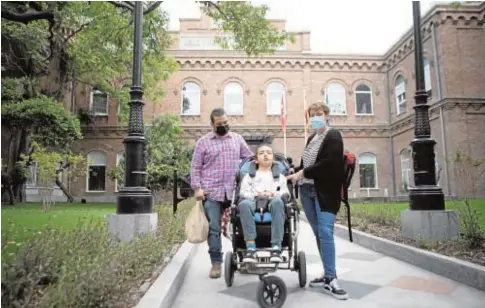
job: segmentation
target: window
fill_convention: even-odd
[[[32,162],[29,166],[27,171],[28,175],[26,183],[27,186],[36,186],[37,184],[37,175],[38,173],[37,168],[37,164],[36,162]]]
[[[93,89],[91,92],[91,96],[90,107],[91,111],[93,112],[95,116],[103,116],[108,115],[108,94],[97,89]]]
[[[366,153],[359,156],[358,162],[359,166],[360,178],[360,188],[377,188],[377,171],[376,156],[370,153]]]
[[[224,108],[228,115],[243,115],[243,88],[239,83],[235,82],[230,82],[225,86],[224,91]]]
[[[95,192],[97,191],[101,192],[105,191],[106,170],[107,164],[107,158],[106,154],[100,151],[93,151],[88,154],[88,162],[87,185],[87,191],[91,192]]]
[[[398,114],[406,113],[407,109],[406,100],[405,86],[405,82],[403,77],[404,76],[400,75],[396,78],[395,86],[396,104],[397,115]]]
[[[229,50],[233,49],[232,46],[234,46],[234,40],[233,36],[228,34],[214,35],[209,35],[198,34],[194,35],[181,35],[180,39],[179,50],[220,50],[224,49],[217,43],[217,40],[225,41]]]
[[[118,152],[116,158],[116,165],[117,167],[120,163],[121,161],[124,165],[124,158],[125,160],[124,153],[125,152]],[[115,192],[118,192],[123,186],[123,185],[118,183],[118,180],[115,180]],[[123,169],[124,171],[124,168]]]
[[[402,150],[400,155],[401,165],[402,188],[402,192],[408,192],[409,190],[410,183],[411,167],[411,149],[405,149],[403,150]]]
[[[372,92],[369,86],[365,85],[366,84],[361,84],[356,87],[355,92],[356,110],[356,114],[361,115],[372,115],[373,113],[372,98]]]
[[[331,115],[347,115],[346,104],[346,90],[341,84],[337,83],[332,83],[327,86],[325,93],[325,102],[329,107]]]
[[[276,82],[271,82],[267,87],[266,93],[267,105],[267,114],[270,115],[280,115],[281,113],[281,101],[286,99],[285,96],[285,87],[282,83]]]
[[[432,92],[431,75],[430,64],[429,62],[425,57],[423,62],[424,68],[424,73],[425,85],[425,89],[428,95],[428,99],[430,99],[432,96]]]
[[[182,90],[182,107],[181,115],[200,115],[200,88],[196,83],[192,82],[188,82],[183,85]]]

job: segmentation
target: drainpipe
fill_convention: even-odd
[[[448,159],[447,142],[444,119],[444,113],[443,111],[444,107],[442,103],[439,110],[440,116],[440,124],[442,133],[441,135],[441,139],[442,148],[444,159],[445,179],[447,188],[447,195],[450,196],[451,194],[450,180],[449,171]],[[439,47],[438,42],[436,35],[436,27],[433,23],[431,36],[432,34],[433,51],[435,66],[435,71],[437,78],[437,90],[438,102],[442,101],[443,97],[442,91],[443,83],[441,71],[440,66],[438,51]]]
[[[396,197],[396,178],[395,169],[394,148],[394,143],[392,134],[391,129],[391,124],[392,119],[391,112],[391,97],[389,83],[389,68],[386,72],[386,91],[388,102],[388,109],[389,139],[390,155],[391,177],[391,188],[392,196]]]

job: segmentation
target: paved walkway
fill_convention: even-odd
[[[288,295],[285,307],[300,307],[304,308],[319,307],[403,307],[478,308],[485,307],[485,293],[400,261],[361,247],[346,240],[336,237],[337,269],[341,286],[349,293],[349,301],[340,301],[318,289],[307,287],[303,289],[298,288],[298,276],[296,272],[282,270],[275,273],[287,283]],[[236,274],[232,288],[226,288],[224,278],[213,280],[208,277],[210,263],[207,251],[207,243],[199,244],[198,250],[191,264],[183,285],[173,308],[202,307],[216,308],[221,307],[245,308],[258,307],[255,294],[259,280],[257,276]],[[310,226],[302,220],[299,238],[299,247],[306,252],[308,281],[323,271]],[[223,242],[224,252],[231,248],[230,241],[224,238]]]

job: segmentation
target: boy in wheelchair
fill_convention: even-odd
[[[263,215],[263,209],[267,209],[271,216],[271,248],[270,262],[277,263],[283,262],[281,255],[282,244],[284,233],[285,215],[285,205],[284,201],[289,195],[286,177],[282,174],[276,177],[272,169],[274,160],[272,148],[267,145],[262,145],[258,147],[256,154],[257,155],[256,164],[257,168],[254,178],[247,173],[241,182],[240,191],[239,214],[247,249],[242,261],[245,263],[256,263],[256,245],[255,240],[257,236],[256,231],[255,219],[259,214],[255,215],[256,209],[261,209],[261,215]]]

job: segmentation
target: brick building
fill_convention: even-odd
[[[164,86],[168,94],[157,103],[146,102],[144,113],[145,123],[149,124],[154,117],[167,113],[179,115],[188,140],[192,142],[209,130],[209,112],[216,107],[224,107],[230,114],[231,128],[246,137],[252,147],[264,140],[271,140],[275,149],[283,153],[283,141],[279,114],[282,95],[287,105],[287,153],[298,162],[304,145],[303,114],[304,102],[326,101],[331,109],[331,124],[343,132],[346,147],[358,156],[358,165],[349,196],[356,197],[408,196],[407,187],[412,184],[412,162],[410,144],[413,138],[415,78],[412,28],[396,41],[384,55],[372,56],[315,54],[311,52],[309,32],[295,32],[295,42],[280,48],[275,54],[249,58],[240,53],[220,50],[213,41],[217,33],[209,17],[203,16],[199,19],[180,19],[180,31],[170,33],[173,39],[173,46],[169,54],[178,60],[180,68]],[[440,173],[439,183],[446,195],[458,195],[461,188],[450,157],[459,149],[474,157],[485,157],[485,2],[474,2],[459,8],[443,5],[434,6],[422,19],[422,25],[426,89],[429,95],[431,130],[435,140],[436,166]],[[123,138],[126,133],[126,127],[118,125],[117,104],[101,93],[77,87],[75,109],[88,108],[96,114],[96,124],[83,129],[84,139],[77,144],[79,151],[89,156],[94,163],[86,179],[69,185],[75,197],[100,202],[116,200],[116,184],[106,176],[108,170],[116,165],[123,154]],[[480,193],[485,195],[485,177],[477,182]],[[278,29],[285,29],[285,20],[271,20]]]

